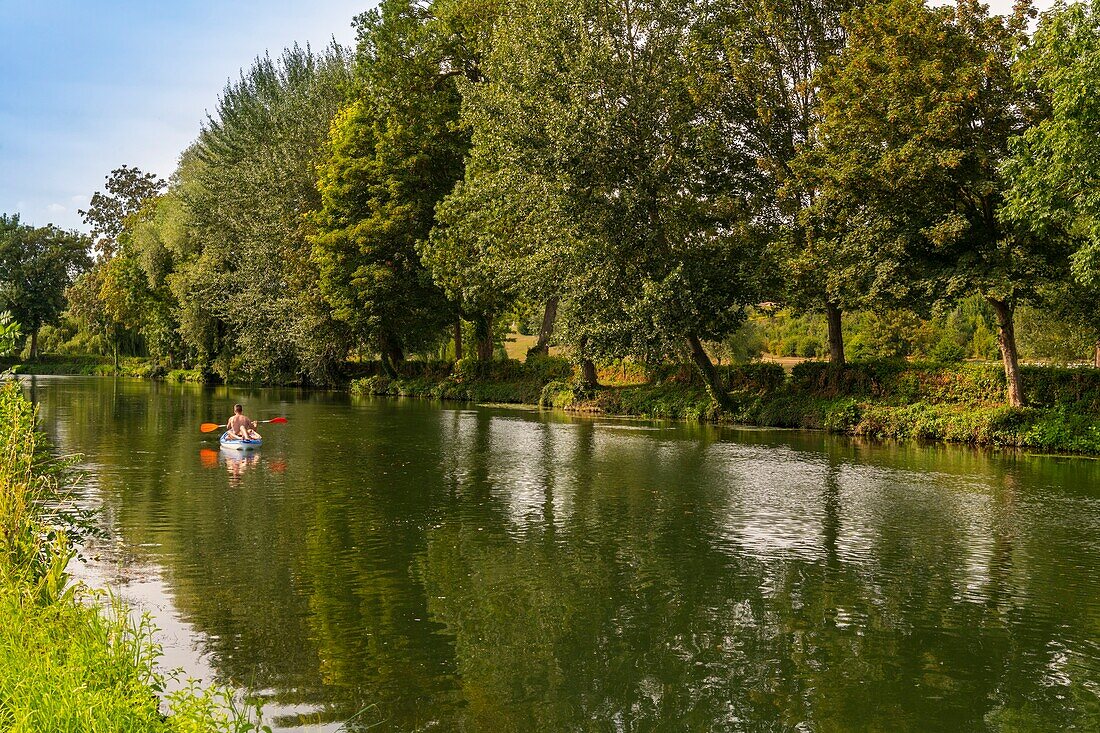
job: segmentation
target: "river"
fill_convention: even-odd
[[[261,695],[268,723],[283,731],[1048,731],[1100,729],[1100,461],[937,446],[868,444],[812,433],[580,418],[531,410],[350,397],[339,393],[220,388],[108,379],[39,377],[26,379],[27,392],[41,405],[44,428],[63,452],[83,454],[83,496],[98,507],[107,539],[90,542],[80,574],[152,613],[161,627],[167,665]],[[255,418],[287,416],[288,424],[266,426],[264,446],[250,458],[223,453],[199,423],[226,418],[236,400]]]

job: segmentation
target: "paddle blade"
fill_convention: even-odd
[[[200,428],[201,432],[208,433],[223,427],[224,426],[212,423],[203,423]]]
[[[283,424],[287,423],[287,418],[283,417],[277,417],[267,421],[265,421],[274,424]]]

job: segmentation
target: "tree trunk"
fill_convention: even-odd
[[[114,374],[117,376],[120,370],[119,363],[119,344],[117,339],[112,342],[113,344],[113,358]]]
[[[593,390],[599,388],[598,375],[594,362],[586,355],[587,349],[588,337],[582,335],[579,346],[579,354],[581,358],[581,377],[583,385],[588,389]]]
[[[29,360],[33,361],[37,360],[38,352],[38,338],[39,328],[31,328],[30,339]]]
[[[546,301],[543,320],[539,331],[537,343],[527,351],[527,356],[547,356],[549,352],[549,343],[553,335],[558,308],[559,300],[555,295]]]
[[[586,358],[581,361],[582,379],[586,388],[595,389],[599,387],[598,375],[596,367],[592,360]]]
[[[454,325],[454,356],[456,362],[463,358],[462,323],[461,318],[456,318]]]
[[[842,312],[839,306],[827,300],[825,309],[828,326],[828,331],[830,363],[833,367],[842,368],[846,363],[842,330]]]
[[[687,340],[690,347],[693,361],[706,382],[711,395],[723,409],[728,409],[732,406],[728,395],[722,383],[721,376],[710,359],[696,334],[687,334]]]
[[[483,362],[488,362],[492,360],[494,348],[491,323],[492,319],[487,316],[479,316],[475,321],[476,348],[478,361]]]
[[[1100,341],[1097,341],[1094,348],[1094,367],[1100,369]]]
[[[404,352],[398,341],[391,334],[383,334],[380,338],[379,345],[381,360],[383,368],[387,375],[395,379],[398,375],[397,366],[404,361]]]
[[[1007,400],[1009,405],[1016,407],[1023,406],[1025,402],[1018,362],[1018,354],[1014,330],[1014,309],[1008,302],[990,297],[988,301],[995,311],[998,322],[998,341],[1002,355],[1007,385]]]

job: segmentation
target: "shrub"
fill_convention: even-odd
[[[783,387],[786,382],[787,376],[780,364],[759,362],[720,367],[719,371],[727,390],[737,392],[746,392],[767,393],[776,391]]]
[[[854,430],[862,418],[862,412],[858,403],[853,399],[848,398],[840,401],[832,405],[826,410],[822,428],[830,432],[843,434]]]
[[[963,361],[968,354],[965,348],[950,338],[943,338],[931,349],[930,356],[934,361],[942,363],[958,363]]]

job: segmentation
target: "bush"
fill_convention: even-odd
[[[967,355],[966,349],[951,339],[945,338],[938,342],[931,350],[930,355],[934,361],[947,364],[950,363],[958,363],[963,361]]]
[[[723,367],[719,371],[728,391],[765,393],[777,391],[785,385],[787,376],[780,364],[760,362],[749,363]]]
[[[830,432],[844,434],[852,431],[860,424],[862,417],[862,411],[858,403],[852,399],[844,399],[832,405],[826,410],[822,428]]]

